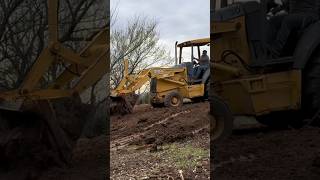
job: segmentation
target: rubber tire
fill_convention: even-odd
[[[223,100],[219,97],[215,95],[210,95],[209,102],[210,100],[210,110],[209,114],[210,120],[210,141],[215,142],[223,141],[225,138],[232,134],[234,117],[229,107],[224,100]]]
[[[167,94],[164,99],[164,106],[167,107],[178,107],[182,106],[183,102],[183,99],[181,95],[177,92],[171,92]],[[173,105],[171,102],[171,99],[174,98],[175,96],[178,100],[178,104],[177,105]]]

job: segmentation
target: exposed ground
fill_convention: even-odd
[[[89,139],[83,138],[77,139],[80,137],[82,128],[89,111],[87,105],[78,104],[68,100],[65,104],[59,102],[58,106],[54,106],[56,119],[47,118],[53,114],[46,114],[41,112],[47,112],[48,108],[41,103],[41,110],[20,112],[3,110],[0,111],[0,175],[0,179],[28,180],[57,179],[65,180],[70,179],[89,180],[102,179],[106,178],[107,138],[105,135]],[[61,158],[59,151],[54,146],[58,142],[66,142],[70,145],[74,145],[75,149],[71,149],[70,146],[62,146],[61,150],[66,150],[64,154],[66,158]],[[52,136],[53,129],[57,131],[56,136]],[[71,160],[70,164],[65,164],[62,162]]]
[[[234,179],[239,180],[245,180],[249,179],[260,180],[298,180],[302,179],[311,180],[315,180],[320,179],[320,128],[306,127],[302,129],[286,129],[278,130],[258,125],[257,123],[248,121],[245,126],[240,127],[239,123],[236,121],[236,129],[231,137],[215,145],[214,180],[230,180]]]
[[[0,179],[28,180],[69,180],[73,179],[82,180],[100,180],[105,179],[107,171],[106,168],[106,156],[107,154],[106,149],[107,145],[106,136],[102,136],[90,139],[83,138],[78,141],[77,146],[74,151],[72,161],[70,165],[65,167],[60,167],[45,169],[41,169],[41,164],[35,168],[29,166],[30,162],[23,167],[14,170],[9,172],[0,172]]]
[[[111,116],[111,179],[170,179],[209,179],[209,122],[207,115],[209,108],[208,103],[199,103],[197,104],[186,104],[180,108],[153,108],[147,105],[143,105],[137,106],[132,114],[121,116]]]
[[[180,108],[159,108],[155,109],[149,106],[138,106],[132,114],[124,116],[111,116],[111,179],[179,179],[209,179],[209,121],[206,116],[209,108],[208,103],[199,103],[197,104],[187,104]],[[249,119],[242,119],[235,122],[236,126],[233,134],[228,139],[215,144],[214,169],[214,180],[245,180],[249,179],[264,180],[298,180],[302,179],[311,180],[320,179],[320,128],[308,127],[300,129],[274,129],[260,125]],[[15,179],[19,180],[41,176],[37,179],[63,179],[96,180],[105,179],[106,174],[106,149],[107,145],[106,136],[101,136],[90,139],[83,138],[79,140],[74,151],[71,166],[63,168],[53,168],[44,171],[40,174],[26,174],[29,167],[24,165],[19,171],[9,173],[0,173],[0,179]]]
[[[74,149],[72,162],[69,167],[61,168],[53,168],[47,171],[42,174],[40,180],[73,180],[73,179],[80,180],[101,180],[107,178],[107,164],[106,166],[107,158],[107,149],[106,151],[107,143],[107,136],[103,135],[101,136],[89,139],[87,138],[83,138],[79,139],[76,148]]]

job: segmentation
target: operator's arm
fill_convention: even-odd
[[[199,59],[194,57],[192,58],[192,62],[195,64],[199,64]]]

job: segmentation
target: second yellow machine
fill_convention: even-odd
[[[112,101],[111,108],[111,114],[118,113],[122,114],[131,113],[133,107],[138,97],[134,93],[149,81],[150,81],[150,100],[153,107],[159,107],[163,106],[170,107],[182,106],[184,97],[193,101],[197,101],[205,99],[208,97],[208,93],[210,74],[210,68],[200,73],[196,73],[198,70],[198,64],[193,63],[193,59],[199,59],[201,48],[199,47],[209,46],[210,42],[210,38],[205,38],[203,39],[198,39],[184,42],[180,44],[176,43],[176,49],[175,66],[170,68],[161,68],[157,67],[143,70],[136,74],[128,74],[128,60],[123,61],[125,64],[124,77],[120,83],[115,89],[111,91],[111,97]],[[191,49],[191,61],[186,62],[182,62],[182,50],[187,47]],[[194,58],[194,48],[197,48],[197,54],[198,58]],[[177,54],[179,50],[179,57]]]

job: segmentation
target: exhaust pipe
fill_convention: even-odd
[[[178,62],[177,51],[177,47],[178,41],[176,41],[175,44],[175,64],[176,66]]]

